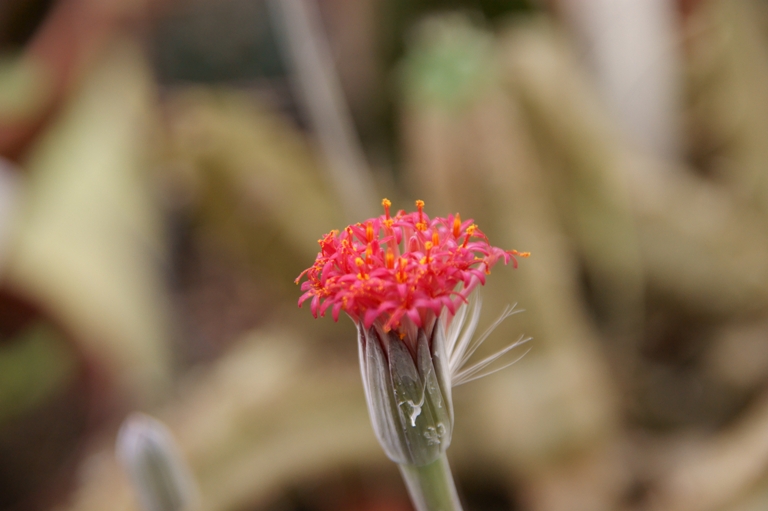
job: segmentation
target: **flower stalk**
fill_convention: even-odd
[[[444,453],[431,463],[423,466],[400,464],[399,468],[416,511],[463,511],[461,506],[447,459]]]

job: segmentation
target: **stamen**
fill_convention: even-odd
[[[393,261],[395,256],[396,258],[399,254],[399,251],[395,237],[395,234],[393,228],[394,220],[391,218],[389,218],[389,208],[387,204],[386,209],[386,218],[381,222],[384,227],[384,236],[390,238],[387,242],[388,249],[387,254],[392,253]],[[394,266],[386,266],[391,269]],[[389,201],[385,199],[388,203]]]
[[[465,249],[467,245],[469,240],[474,234],[474,233],[477,229],[477,225],[473,224],[466,228],[466,234],[465,239],[462,245]]]
[[[355,263],[359,270],[358,279],[361,280],[368,280],[369,276],[365,273],[363,267],[365,263],[363,259],[359,257],[355,258]]]
[[[460,235],[461,221],[461,219],[459,213],[457,213],[454,219],[453,224],[453,235],[455,239],[458,239]]]
[[[394,267],[394,253],[391,248],[392,247],[388,247],[385,256],[385,264],[388,269],[393,269]]]
[[[366,239],[368,243],[372,243],[374,234],[373,230],[373,226],[371,222],[367,222],[366,225]]]
[[[399,283],[404,283],[408,281],[406,271],[407,260],[403,257],[398,258],[398,269],[396,277]]]
[[[337,229],[333,229],[328,233],[318,240],[319,245],[324,248],[332,243],[334,238],[338,235],[339,231]]]
[[[426,242],[425,243],[425,252],[426,250],[425,256],[420,259],[420,264],[424,265],[429,263],[430,261],[430,254],[431,250],[433,247],[433,243],[429,241],[428,241]]]
[[[390,212],[391,202],[389,199],[385,198],[382,201],[382,206],[384,207],[385,213],[385,218],[388,219],[390,218]]]
[[[416,200],[415,204],[416,204],[418,210],[419,220],[416,225],[416,228],[421,231],[426,230],[427,226],[425,221],[424,223],[424,218],[423,209],[425,204],[423,200]]]

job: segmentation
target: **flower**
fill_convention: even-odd
[[[518,267],[515,256],[526,257],[530,254],[496,248],[471,220],[462,221],[459,214],[430,219],[424,211],[424,201],[416,201],[417,211],[409,213],[401,210],[391,217],[391,201],[383,199],[384,214],[338,231],[332,231],[319,240],[321,249],[313,265],[298,276],[297,285],[304,278],[299,306],[309,299],[314,317],[323,316],[329,308],[335,321],[343,310],[357,325],[361,371],[370,415],[376,435],[388,456],[401,465],[425,466],[436,461],[449,445],[453,426],[451,387],[484,375],[483,370],[525,340],[520,340],[468,368],[462,368],[493,327],[476,340],[472,339],[479,315],[479,298],[468,307],[470,294],[500,260]],[[495,325],[515,311],[509,307]]]
[[[348,227],[341,231],[333,230],[318,241],[321,248],[313,266],[306,270],[296,279],[297,284],[305,275],[307,279],[302,285],[303,294],[299,300],[299,307],[310,298],[313,316],[323,315],[331,307],[333,319],[337,320],[342,309],[356,322],[368,329],[379,320],[384,331],[397,330],[401,335],[406,333],[402,318],[407,318],[417,327],[428,327],[430,313],[437,317],[444,307],[453,315],[476,286],[485,283],[485,277],[499,260],[517,265],[516,256],[528,257],[528,253],[505,251],[490,244],[487,238],[471,220],[462,221],[459,214],[430,219],[423,210],[424,201],[416,200],[417,212],[407,213],[401,209],[394,217],[390,216],[391,201],[383,199],[384,215]]]

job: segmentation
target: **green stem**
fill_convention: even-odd
[[[443,453],[435,462],[422,466],[400,464],[399,468],[408,488],[411,499],[417,511],[462,511],[446,455]]]

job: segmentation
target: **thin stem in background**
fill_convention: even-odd
[[[351,219],[371,217],[375,214],[374,208],[377,202],[372,178],[351,119],[338,78],[328,42],[323,29],[317,4],[314,0],[269,0],[268,5],[282,38],[282,44],[285,49],[299,95],[327,160],[331,181],[346,213]]]

